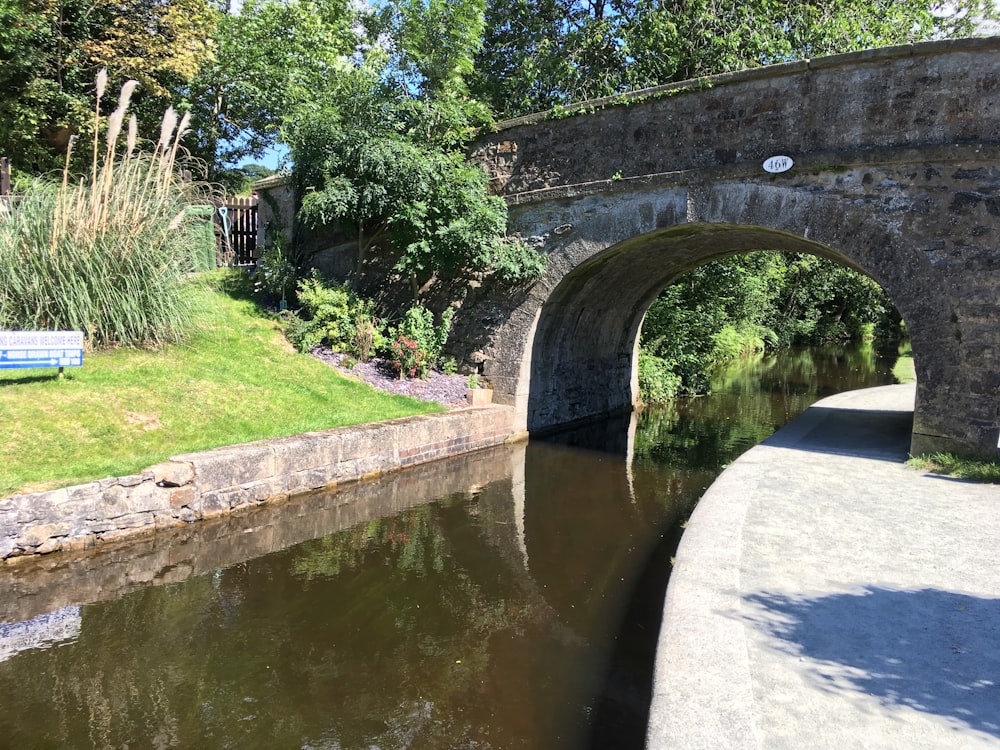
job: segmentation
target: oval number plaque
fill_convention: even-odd
[[[777,155],[766,159],[763,163],[763,169],[770,173],[781,173],[790,170],[794,163],[790,157],[781,155]]]

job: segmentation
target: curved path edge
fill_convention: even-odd
[[[702,497],[681,540],[667,591],[657,655],[646,748],[674,748],[957,748],[1000,747],[1000,721],[995,712],[1000,693],[1000,579],[994,557],[1000,546],[1000,487],[927,474],[905,466],[915,387],[903,385],[853,391],[826,398],[729,466]]]
[[[65,550],[87,549],[102,543],[144,536],[159,529],[225,515],[268,502],[284,501],[293,495],[361,480],[411,466],[496,445],[522,437],[514,433],[513,409],[495,405],[338,428],[179,455],[133,476],[110,478],[44,492],[16,495],[0,499],[0,562]]]

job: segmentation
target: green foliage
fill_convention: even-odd
[[[664,290],[646,313],[640,340],[642,353],[650,360],[644,365],[640,355],[640,388],[644,401],[662,400],[664,392],[699,393],[708,391],[711,371],[718,365],[762,350],[795,345],[815,346],[852,341],[900,338],[899,317],[889,299],[873,280],[836,263],[810,255],[757,252],[708,263],[692,271]],[[665,378],[663,389],[654,381]]]
[[[477,165],[469,164],[457,148],[471,131],[468,111],[457,105],[454,96],[422,101],[397,100],[372,69],[362,68],[347,76],[333,89],[320,117],[310,109],[298,114],[288,129],[294,163],[293,180],[303,198],[299,218],[307,227],[318,228],[340,221],[357,239],[357,276],[373,251],[391,255],[400,278],[409,282],[415,301],[421,288],[432,279],[470,279],[491,273],[501,283],[514,284],[536,277],[543,268],[543,256],[522,243],[505,237],[507,208],[501,198],[489,194],[487,174]]]
[[[909,468],[941,475],[948,475],[977,482],[996,484],[1000,482],[1000,463],[993,461],[966,459],[947,453],[937,453],[928,455],[915,457],[908,460],[906,464]]]
[[[160,140],[151,156],[132,150],[136,139],[135,120],[130,123],[126,155],[116,157],[116,139],[124,120],[131,86],[126,86],[111,118],[110,141],[104,146],[102,159],[95,157],[89,178],[72,185],[64,174],[62,185],[40,180],[31,183],[16,211],[0,223],[0,264],[5,270],[0,277],[0,329],[82,330],[89,346],[149,346],[178,341],[186,334],[191,310],[183,285],[184,276],[193,270],[200,242],[186,205],[195,198],[191,185],[180,180],[174,163],[186,123],[183,119],[178,127],[172,110],[165,117]],[[96,156],[99,144],[95,138],[92,151]]]
[[[283,236],[279,235],[263,249],[256,265],[254,276],[254,288],[255,292],[273,300],[287,300],[294,290],[298,272],[297,266],[292,259]]]
[[[433,313],[422,305],[416,304],[407,310],[399,324],[391,329],[390,334],[392,345],[391,358],[396,371],[409,377],[425,377],[430,368],[440,365],[442,352],[450,332],[454,311],[451,307],[444,311],[439,324],[435,325]]]
[[[682,385],[682,377],[674,372],[670,362],[654,355],[640,351],[638,362],[638,371],[640,394],[644,404],[663,404],[678,395]]]
[[[384,394],[341,374],[317,359],[291,352],[271,316],[262,315],[259,308],[243,296],[236,300],[222,289],[244,289],[244,273],[232,268],[193,277],[184,289],[195,311],[190,337],[183,343],[155,350],[118,348],[88,354],[84,365],[61,378],[35,377],[40,371],[0,371],[0,407],[6,439],[0,442],[0,497],[28,486],[35,490],[80,483],[104,477],[133,475],[173,455],[269,438],[442,410],[437,404]]]
[[[143,132],[154,127],[167,104],[184,105],[181,93],[211,54],[213,46],[211,39],[217,15],[207,0],[173,0],[167,3],[150,0],[61,0],[41,3],[24,0],[0,0],[0,148],[0,154],[10,157],[17,168],[37,175],[61,168],[72,134],[90,139],[95,126],[92,107],[93,81],[98,71],[105,67],[115,84],[133,78],[141,83],[136,109]],[[84,149],[79,151],[80,164],[89,156]]]
[[[972,35],[980,18],[997,16],[993,4],[985,0],[960,0],[944,8],[935,0],[829,0],[823,3],[778,3],[767,0],[696,0],[682,3],[639,0],[488,0],[485,11],[486,31],[470,87],[472,94],[489,103],[499,117],[510,117],[636,89],[789,60],[944,37]]]
[[[718,363],[740,358],[766,349],[766,337],[773,337],[773,332],[755,323],[745,321],[741,321],[734,324],[727,324],[721,329],[712,335],[713,362]]]
[[[279,139],[286,114],[323,91],[330,76],[337,76],[348,67],[347,58],[357,42],[354,27],[358,13],[343,0],[246,0],[237,13],[227,12],[220,14],[215,35],[216,51],[192,82],[186,102],[195,114],[198,125],[198,152],[212,168],[212,179],[240,177],[225,170],[248,157],[259,157]]]
[[[485,0],[403,0],[394,4],[398,15],[396,19],[396,37],[399,56],[397,67],[405,83],[426,96],[465,94],[465,77],[474,71],[474,53],[482,46]]]
[[[400,334],[393,339],[391,346],[391,359],[393,367],[399,374],[401,378],[405,376],[410,378],[419,377],[426,377],[429,367],[427,353],[413,338]]]
[[[893,369],[893,375],[899,383],[911,383],[916,382],[915,366],[910,342],[908,340],[900,344],[898,351],[899,355]]]
[[[301,307],[298,313],[289,314],[286,319],[286,336],[300,352],[309,352],[314,346],[325,345],[337,351],[351,352],[364,361],[385,343],[381,323],[374,314],[374,303],[362,298],[349,286],[325,280],[315,270],[309,277],[300,280],[297,295]]]

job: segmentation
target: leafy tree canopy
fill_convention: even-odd
[[[280,139],[290,114],[321,100],[333,80],[377,58],[380,80],[396,103],[425,109],[423,126],[448,135],[453,148],[492,112],[504,117],[625,90],[799,57],[810,57],[853,49],[973,33],[981,19],[997,16],[991,0],[739,0],[339,0],[248,0],[235,11],[223,0],[0,0],[0,151],[12,157],[17,168],[36,173],[58,167],[70,134],[87,135],[93,77],[104,66],[111,75],[111,91],[128,77],[141,81],[135,104],[143,132],[152,130],[166,104],[192,113],[195,137],[188,144],[216,179],[245,158],[259,156]]]
[[[473,94],[489,103],[498,117],[508,117],[614,93],[787,60],[943,37],[971,35],[980,20],[997,16],[991,0],[956,0],[947,4],[932,0],[657,0],[488,0],[485,13],[485,34],[470,87]]]
[[[811,255],[763,251],[730,257],[700,266],[664,290],[645,314],[640,341],[642,355],[657,359],[661,372],[647,372],[647,383],[640,383],[646,393],[657,390],[657,381],[673,383],[667,395],[705,392],[713,367],[754,351],[792,346],[816,346],[874,339],[892,342],[901,336],[899,315],[886,295],[874,280],[837,263]]]
[[[281,125],[289,111],[303,102],[313,99],[326,88],[328,80],[339,76],[349,67],[348,58],[358,41],[354,27],[358,14],[342,0],[247,0],[237,13],[227,12],[220,14],[215,35],[216,53],[201,69],[185,93],[185,104],[192,112],[197,130],[196,153],[212,167],[211,176],[217,179],[245,158],[258,158],[280,138]]]
[[[95,75],[102,68],[109,70],[112,92],[129,77],[140,82],[135,109],[146,131],[151,133],[167,105],[213,54],[216,13],[205,0],[39,0],[0,0],[0,152],[10,157],[17,168],[38,174],[59,167],[72,134],[86,135],[91,126]]]
[[[479,107],[448,91],[440,99],[397,97],[380,68],[367,65],[339,78],[336,86],[328,90],[322,106],[309,105],[290,122],[287,132],[295,165],[293,176],[298,194],[303,195],[300,219],[315,228],[338,222],[354,230],[357,243],[356,275],[374,249],[393,253],[396,273],[409,280],[415,297],[432,278],[462,278],[490,272],[508,283],[532,277],[541,270],[541,257],[518,242],[505,238],[506,208],[501,198],[489,195],[487,174],[478,166],[467,162],[460,148],[473,128],[474,116],[484,114]]]

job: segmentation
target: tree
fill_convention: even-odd
[[[755,0],[488,0],[486,11],[487,28],[484,43],[476,59],[476,74],[470,87],[473,94],[490,104],[498,116],[508,117],[614,93],[797,58],[805,58],[866,48],[974,33],[978,19],[997,17],[990,0],[957,0],[946,5],[933,0],[827,0],[823,2]]]
[[[87,135],[93,128],[92,107],[93,81],[101,67],[109,70],[112,91],[129,77],[142,83],[135,100],[143,131],[150,133],[175,94],[197,73],[201,64],[212,55],[215,13],[206,0],[21,0],[0,0],[0,123],[0,151],[10,156],[16,168],[31,172],[44,172],[60,167],[71,135]]]
[[[501,198],[489,194],[486,172],[465,160],[464,147],[478,128],[490,122],[489,111],[466,95],[465,75],[470,71],[482,24],[482,1],[410,0],[366,17],[369,39],[355,57],[355,66],[330,77],[321,93],[296,108],[286,120],[284,132],[292,149],[294,185],[303,202],[299,217],[307,226],[318,227],[337,223],[353,232],[357,245],[355,280],[359,278],[372,251],[392,258],[392,269],[407,281],[416,300],[433,280],[470,278],[488,273],[505,282],[517,282],[538,274],[543,266],[540,254],[505,236],[506,208]]]
[[[662,292],[646,313],[640,338],[646,393],[657,389],[657,381],[672,383],[671,393],[700,393],[707,389],[711,370],[718,365],[754,351],[792,346],[817,346],[876,338],[895,341],[901,335],[899,316],[886,294],[873,280],[842,265],[812,255],[757,252],[727,258],[698,267]]]
[[[259,157],[280,138],[281,127],[288,113],[325,89],[329,78],[339,75],[349,67],[348,58],[358,41],[353,28],[358,16],[345,0],[247,0],[238,13],[228,12],[221,14],[215,36],[216,52],[193,81],[184,100],[194,116],[197,144],[194,150],[209,164],[212,179],[223,179],[227,170],[247,157]]]
[[[591,0],[488,0],[486,8],[486,30],[483,46],[476,58],[476,71],[470,86],[472,94],[488,103],[498,116],[514,116],[596,96],[613,93],[628,86],[624,76],[629,64],[623,45],[628,23],[638,12],[636,0]]]
[[[488,194],[488,176],[479,166],[466,162],[463,153],[440,145],[451,142],[455,135],[427,127],[426,122],[451,122],[449,117],[435,117],[435,107],[430,101],[415,110],[409,101],[386,100],[378,78],[360,70],[340,94],[349,94],[348,100],[325,116],[302,119],[289,132],[295,166],[293,176],[297,191],[303,197],[300,218],[307,226],[320,227],[339,222],[353,230],[357,245],[355,278],[359,278],[369,253],[376,249],[393,253],[395,270],[409,281],[415,300],[425,284],[435,278],[462,278],[490,272],[506,282],[517,282],[541,271],[541,257],[521,244],[505,238],[506,208],[501,198]],[[368,93],[362,93],[367,79]]]
[[[402,0],[397,4],[396,37],[398,56],[397,67],[404,81],[425,96],[459,96],[467,93],[465,78],[474,70],[474,55],[482,46],[485,0]]]

